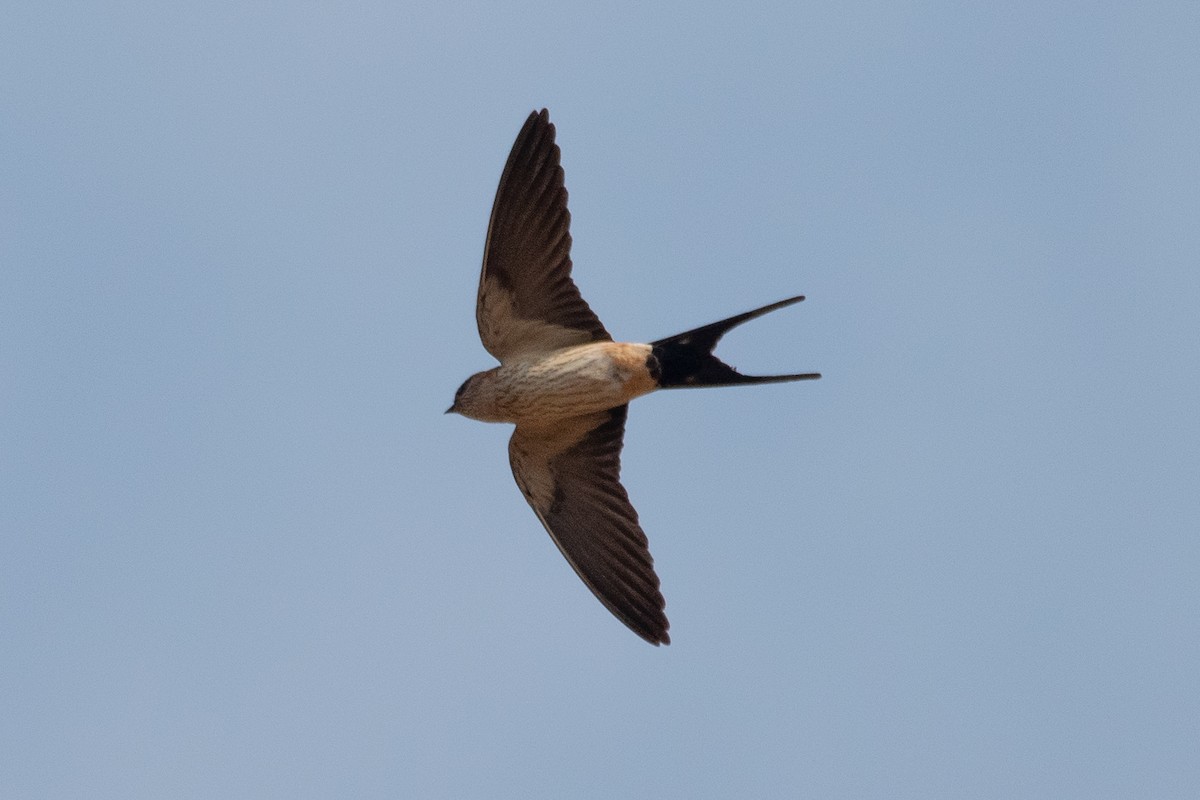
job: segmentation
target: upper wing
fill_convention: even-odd
[[[612,338],[581,296],[571,277],[569,215],[559,148],[555,143],[555,129],[545,109],[531,114],[518,135],[500,179],[488,229],[477,301],[476,320],[484,347],[501,362],[517,354],[544,351]]]
[[[654,645],[670,643],[665,607],[646,537],[638,523],[638,517],[619,481],[621,451],[627,404],[604,412],[580,417],[549,432],[517,428],[510,441],[510,461],[517,484],[568,562],[601,602],[630,629]]]

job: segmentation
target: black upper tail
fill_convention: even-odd
[[[711,353],[723,335],[733,327],[778,309],[805,300],[804,296],[797,296],[651,343],[652,348],[651,367],[661,388],[668,388],[770,383],[820,378],[820,373],[810,373],[767,376],[744,376]]]

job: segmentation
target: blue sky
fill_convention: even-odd
[[[1187,798],[1200,794],[1200,632],[1200,334],[1200,12],[1195,4],[851,4],[676,4],[30,4],[6,9],[0,49],[0,794],[10,798],[411,797]],[[653,649],[612,619],[569,570],[514,487],[506,459],[508,429],[441,415],[463,378],[492,364],[474,332],[473,303],[488,212],[509,145],[529,111],[546,105],[558,127],[571,202],[577,284],[617,338],[647,341],[801,292],[809,301],[736,330],[719,353],[748,372],[821,370],[822,382],[654,395],[631,407],[623,475],[650,539],[668,603],[673,645]]]

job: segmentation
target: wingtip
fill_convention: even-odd
[[[643,631],[635,630],[638,636],[648,643],[656,647],[663,646],[668,646],[672,643],[666,629],[659,631]]]

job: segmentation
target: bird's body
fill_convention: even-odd
[[[471,376],[459,389],[449,411],[482,421],[516,423],[508,449],[514,477],[530,506],[581,579],[616,617],[651,644],[668,644],[668,624],[646,537],[618,476],[628,402],[658,389],[793,381],[821,377],[815,373],[768,376],[743,376],[711,353],[722,335],[736,325],[805,298],[795,297],[649,344],[614,342],[571,281],[569,215],[554,128],[544,110],[530,115],[515,142],[500,181],[490,221],[476,307],[477,324],[484,347],[500,361],[500,366]]]
[[[558,421],[613,408],[656,389],[658,385],[651,373],[652,346],[645,344],[606,342],[595,342],[543,353],[529,354],[475,376],[457,411],[467,417],[488,422],[507,422],[537,427],[552,426]]]

